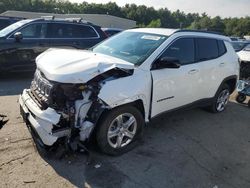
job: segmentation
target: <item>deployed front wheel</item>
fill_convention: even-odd
[[[97,134],[97,142],[100,148],[104,153],[112,155],[119,155],[124,153],[132,149],[135,145],[138,140],[142,135],[144,124],[144,119],[140,111],[136,108],[132,106],[123,106],[114,109],[107,113],[103,115],[103,116],[98,127]]]

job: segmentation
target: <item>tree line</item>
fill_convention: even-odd
[[[166,8],[162,8],[157,10],[152,7],[148,7],[143,5],[127,4],[123,7],[119,7],[116,3],[112,2],[106,4],[86,3],[88,2],[78,3],[72,3],[66,0],[1,0],[0,5],[0,13],[9,10],[43,12],[57,13],[64,14],[62,13],[69,14],[73,13],[76,14],[108,14],[125,18],[131,19],[136,21],[138,27],[154,27],[177,28],[197,29],[208,30],[219,32],[231,36],[239,36],[250,35],[250,17],[232,18],[222,18],[218,16],[212,18],[205,13],[201,14],[195,13],[185,13],[179,10],[175,11],[171,11]]]

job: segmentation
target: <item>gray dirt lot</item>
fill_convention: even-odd
[[[0,113],[7,114],[10,120],[0,131],[0,187],[96,187],[100,188],[139,187],[145,188],[149,187],[164,188],[228,188],[232,187],[237,188],[250,188],[250,109],[245,106],[231,102],[225,112],[220,114],[212,114],[199,109],[180,111],[165,115],[154,120],[145,130],[145,135],[141,144],[132,151],[119,157],[109,157],[94,151],[94,162],[90,165],[85,164],[87,156],[79,153],[70,155],[60,160],[50,156],[49,158],[39,154],[35,148],[29,132],[28,131],[19,114],[19,109],[17,101],[18,95],[24,87],[28,86],[30,82],[30,77],[21,79],[8,79],[0,80]],[[94,168],[94,164],[101,164],[101,168]]]

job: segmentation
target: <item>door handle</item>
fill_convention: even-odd
[[[194,74],[198,72],[198,69],[193,69],[188,72],[190,74]]]
[[[225,63],[220,63],[219,66],[221,67],[225,66]]]

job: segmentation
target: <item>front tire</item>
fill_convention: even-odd
[[[101,150],[105,153],[111,155],[120,155],[134,148],[138,140],[142,135],[143,130],[144,126],[144,119],[140,111],[136,108],[132,106],[122,106],[114,109],[104,114],[98,126],[97,135],[97,143]]]

